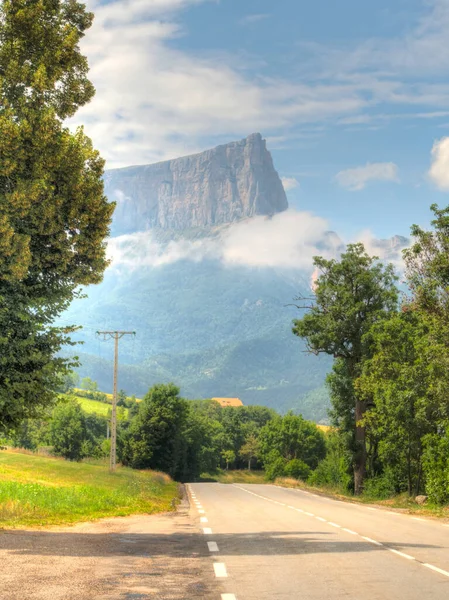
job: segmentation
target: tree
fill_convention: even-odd
[[[221,454],[226,464],[226,470],[230,469],[229,468],[229,464],[235,463],[234,462],[236,458],[236,455],[234,451],[230,449],[226,449],[228,450],[223,450]]]
[[[244,460],[248,461],[248,470],[251,470],[251,460],[258,457],[259,453],[259,442],[255,434],[250,434],[243,445],[240,450],[240,455]]]
[[[429,320],[417,310],[405,310],[374,326],[368,334],[373,351],[372,357],[364,363],[361,376],[356,383],[357,394],[369,398],[373,406],[367,411],[365,419],[374,436],[378,439],[379,457],[383,466],[393,473],[397,491],[407,490],[409,495],[418,494],[423,484],[422,463],[424,436],[437,431],[439,421],[449,415],[445,391],[447,387],[447,362],[443,347],[438,338],[438,332],[434,331]]]
[[[431,223],[434,229],[429,232],[414,224],[411,229],[413,244],[403,252],[406,269],[407,282],[412,292],[414,305],[419,306],[426,311],[444,320],[447,325],[449,312],[449,206],[439,210],[438,205],[434,204],[430,207],[436,218]]]
[[[59,390],[63,393],[68,393],[73,391],[75,387],[79,385],[80,378],[78,373],[74,371],[70,371],[63,379],[62,383]]]
[[[72,460],[79,460],[83,457],[82,448],[85,437],[85,416],[78,401],[71,399],[57,405],[53,411],[52,418],[50,422],[49,440],[53,447],[54,453],[67,459]]]
[[[186,447],[186,443],[184,435],[187,424],[189,407],[187,401],[179,397],[179,388],[172,384],[159,384],[152,387],[145,396],[139,406],[139,411],[124,434],[122,455],[123,463],[135,468],[150,468],[167,472],[174,478],[181,477],[184,469],[184,462]]]
[[[315,469],[320,461],[324,458],[326,450],[324,435],[315,424],[305,420],[301,417],[290,413],[282,417],[278,417],[268,422],[261,430],[259,435],[260,455],[265,467],[275,460],[279,462],[279,458],[284,461],[284,466],[293,459],[301,459],[310,469]]]
[[[392,265],[385,267],[366,253],[362,244],[353,244],[348,246],[340,261],[315,257],[314,264],[320,273],[315,283],[315,297],[309,306],[299,305],[301,309],[308,308],[309,312],[300,319],[294,321],[293,333],[306,339],[308,350],[314,354],[325,353],[330,354],[341,362],[348,384],[352,387],[355,380],[360,374],[363,362],[370,354],[370,349],[365,342],[364,336],[375,323],[385,318],[397,307],[398,293],[395,284],[396,279]],[[354,433],[354,490],[357,495],[361,493],[366,470],[366,435],[363,419],[366,408],[366,402],[351,392],[346,401],[353,403],[351,407],[345,407],[346,412],[351,411]]]
[[[81,388],[84,390],[94,393],[98,391],[98,385],[96,381],[94,381],[89,377],[84,377],[81,381]]]
[[[126,407],[127,405],[127,396],[126,392],[122,389],[118,392],[117,399],[117,406]]]
[[[93,97],[94,89],[87,77],[88,65],[79,48],[79,42],[91,24],[93,16],[77,0],[4,0],[0,6],[0,353],[0,430],[10,430],[27,417],[34,416],[57,399],[55,391],[72,363],[56,355],[74,328],[58,328],[51,325],[78,293],[78,286],[100,282],[106,265],[105,242],[114,206],[108,202],[103,192],[103,161],[81,129],[72,134],[62,123]]]

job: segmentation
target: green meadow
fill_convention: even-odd
[[[163,512],[172,510],[178,498],[178,486],[166,474],[149,471],[141,471],[120,467],[112,475],[105,464],[80,463],[30,454],[8,451],[0,451],[0,527],[13,527],[26,526],[41,527],[51,525],[67,524],[106,517]]]

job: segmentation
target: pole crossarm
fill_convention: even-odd
[[[136,335],[136,331],[96,331],[96,335],[103,336],[104,340],[111,339],[115,339],[115,337],[119,337],[117,338],[120,339],[126,335]]]
[[[99,331],[95,332],[98,336],[102,336],[104,341],[111,339],[114,339],[114,363],[113,386],[113,395],[111,419],[111,432],[110,463],[110,471],[113,472],[116,470],[116,450],[117,428],[117,386],[118,364],[118,343],[121,338],[127,335],[136,335],[136,331],[124,331],[118,330],[114,331],[110,330]]]

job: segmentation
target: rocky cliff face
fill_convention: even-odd
[[[279,176],[274,167],[272,158],[261,135],[256,133],[243,140],[223,145],[199,154],[146,166],[138,166],[112,170],[105,172],[105,191],[109,198],[117,202],[112,233],[116,235],[156,228],[178,230],[207,227],[234,222],[243,218],[259,215],[272,215],[288,208],[287,198]]]

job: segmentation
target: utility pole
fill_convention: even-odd
[[[114,339],[114,361],[113,384],[113,396],[111,422],[111,430],[110,463],[110,471],[113,472],[116,470],[116,441],[117,419],[117,383],[118,361],[118,344],[119,340],[126,335],[136,335],[136,332],[132,331],[97,331],[97,336],[103,336],[103,340]]]

